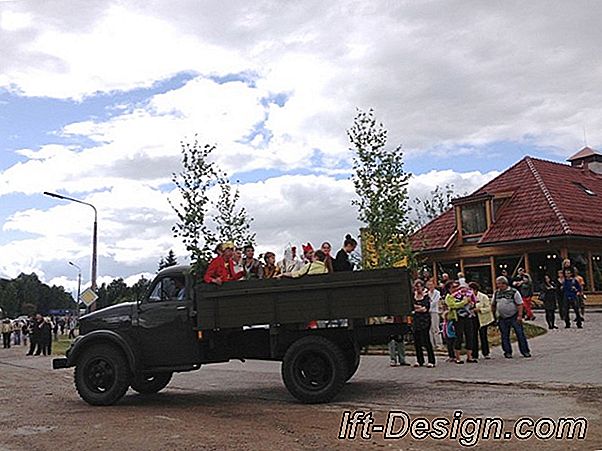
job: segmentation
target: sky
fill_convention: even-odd
[[[471,192],[526,155],[562,162],[586,144],[599,148],[602,141],[602,53],[601,2],[446,1],[224,1],[0,0],[0,278],[36,272],[43,281],[75,290],[77,273],[70,261],[81,267],[84,285],[89,284],[93,212],[89,207],[44,196],[43,191],[56,192],[95,204],[99,213],[99,283],[121,277],[130,282],[155,273],[159,259],[173,249],[181,262],[186,262],[186,251],[170,230],[177,219],[167,200],[178,198],[170,177],[181,169],[181,140],[217,144],[215,160],[241,188],[241,202],[254,219],[259,251],[274,250],[279,256],[287,243],[331,241],[336,251],[347,233],[357,234],[359,226],[350,176],[353,155],[346,134],[358,109],[372,109],[387,129],[390,147],[402,146],[406,170],[413,173],[408,190],[412,198],[425,196],[438,185],[453,184],[458,193]]]

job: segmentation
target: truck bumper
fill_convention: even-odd
[[[56,358],[52,360],[52,365],[53,369],[60,369],[67,368],[69,367],[69,363],[67,358]]]

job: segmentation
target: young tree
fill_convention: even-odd
[[[372,109],[367,112],[359,110],[354,120],[353,126],[346,132],[355,152],[353,163],[354,172],[352,179],[358,199],[352,202],[358,209],[358,219],[367,226],[377,258],[376,267],[389,267],[410,255],[408,236],[411,230],[411,222],[408,215],[409,211],[407,187],[411,174],[405,172],[403,166],[403,153],[401,147],[391,148],[386,147],[387,133],[382,123],[377,123]]]
[[[251,231],[251,222],[254,220],[248,214],[244,207],[238,207],[240,196],[239,188],[237,185],[233,192],[232,186],[224,174],[219,181],[220,195],[214,205],[217,213],[213,219],[215,226],[217,242],[231,241],[239,245],[256,245],[255,240],[256,234]]]
[[[211,243],[215,242],[214,234],[207,226],[205,221],[210,201],[208,195],[210,189],[218,183],[219,172],[215,163],[209,159],[216,146],[208,144],[201,145],[196,137],[193,143],[181,142],[182,152],[182,160],[183,170],[178,174],[174,173],[172,179],[180,193],[182,200],[177,206],[169,200],[170,204],[176,213],[178,221],[172,228],[175,237],[180,237],[191,254],[191,260],[194,266],[199,265],[198,269],[205,265],[212,257]]]
[[[413,201],[415,205],[414,210],[417,216],[418,226],[422,226],[434,219],[452,207],[452,199],[457,196],[455,192],[453,184],[447,184],[443,187],[437,185],[434,190],[430,191],[430,195],[422,198],[417,198]]]

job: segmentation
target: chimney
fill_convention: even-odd
[[[602,174],[602,153],[590,147],[586,146],[579,151],[568,159],[572,167],[582,168],[582,170],[587,171],[591,171],[597,174]]]

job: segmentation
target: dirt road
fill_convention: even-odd
[[[533,340],[533,359],[503,359],[496,349],[494,359],[474,365],[455,365],[442,362],[435,369],[389,368],[387,357],[364,357],[359,371],[333,404],[308,406],[295,403],[281,383],[277,362],[234,362],[204,367],[198,372],[176,375],[166,390],[160,394],[144,397],[131,392],[116,406],[101,408],[90,407],[79,399],[73,387],[71,370],[51,371],[49,357],[24,357],[22,349],[0,350],[0,450],[42,450],[101,449],[105,450],[238,449],[326,449],[373,446],[394,449],[460,449],[458,440],[413,440],[408,436],[401,440],[382,440],[382,434],[373,434],[372,439],[337,440],[344,410],[373,411],[375,419],[383,423],[389,410],[402,410],[413,416],[452,418],[454,410],[461,409],[465,416],[493,415],[504,418],[509,426],[519,417],[529,415],[535,418],[571,416],[588,418],[589,422],[586,441],[539,441],[533,438],[526,442],[533,449],[602,449],[602,432],[600,414],[602,410],[602,376],[599,346],[600,335],[594,328],[581,330],[561,330]],[[508,441],[480,441],[479,449],[515,449],[519,443],[513,439]]]

